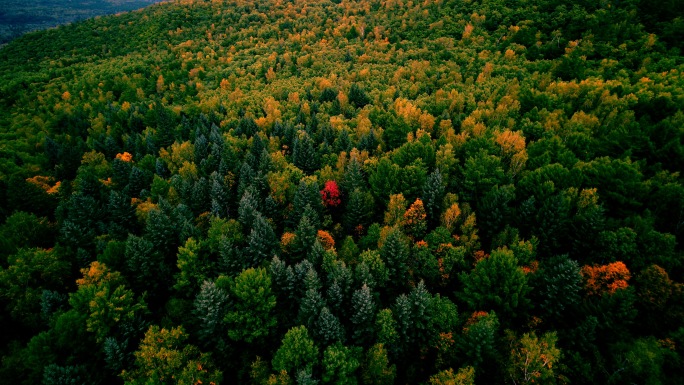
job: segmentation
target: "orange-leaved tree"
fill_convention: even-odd
[[[585,266],[580,270],[585,280],[585,288],[588,295],[600,295],[604,293],[613,294],[620,289],[624,289],[628,287],[628,281],[631,276],[629,270],[623,262],[618,261],[606,265],[590,266]]]

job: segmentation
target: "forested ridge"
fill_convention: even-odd
[[[159,1],[154,0],[33,0],[4,0],[0,12],[0,47],[12,40],[28,32],[50,28],[88,18],[139,9]]]
[[[525,384],[680,384],[684,382],[684,178],[684,64],[681,38],[684,16],[676,1],[440,0],[322,0],[208,1],[176,0],[134,12],[99,18],[25,35],[0,50],[0,384]]]

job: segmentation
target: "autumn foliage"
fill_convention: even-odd
[[[618,290],[627,288],[630,277],[630,273],[626,266],[623,262],[618,261],[607,265],[591,266],[585,266],[580,270],[585,280],[585,289],[589,295],[600,295],[604,293],[613,294]]]
[[[132,156],[131,154],[127,152],[122,152],[124,153],[119,153],[116,155],[116,159],[118,159],[124,162],[131,162],[132,160]]]
[[[427,228],[426,217],[426,212],[423,203],[421,199],[417,199],[406,211],[403,216],[403,225],[407,234],[419,238],[423,236]]]
[[[336,181],[331,180],[326,182],[324,187],[321,191],[321,197],[325,206],[328,207],[337,207],[341,202],[341,192],[338,185]]]
[[[281,239],[281,245],[283,249],[289,249],[295,240],[296,237],[294,233],[290,232],[286,232],[282,234]]]
[[[317,233],[317,238],[325,250],[330,250],[334,249],[335,245],[335,243],[334,239],[329,232],[328,232],[324,230],[318,230]]]
[[[651,25],[640,24],[640,5],[677,2],[617,1],[502,1],[182,0],[164,2],[140,11],[30,34],[0,48],[0,319],[0,330],[10,330],[0,344],[0,378],[16,384],[65,383],[377,384],[630,383],[676,383],[682,377],[684,300],[684,146],[684,53],[676,22],[668,26],[674,46]]]

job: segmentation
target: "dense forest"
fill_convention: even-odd
[[[684,131],[684,10],[677,1],[597,0],[262,0],[177,0],[134,12],[88,20],[23,36],[0,49],[0,383],[15,384],[523,384],[682,384],[684,380]]]

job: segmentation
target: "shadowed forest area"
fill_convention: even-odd
[[[684,380],[684,111],[683,11],[677,2],[514,0],[324,0],[206,1],[180,0],[25,35],[0,48],[0,331],[0,382],[16,384],[540,384],[681,384]]]
[[[159,2],[154,0],[3,0],[2,7],[0,11],[0,46],[25,33],[41,29],[51,28],[60,25],[98,16],[133,10],[145,7],[151,4]]]

